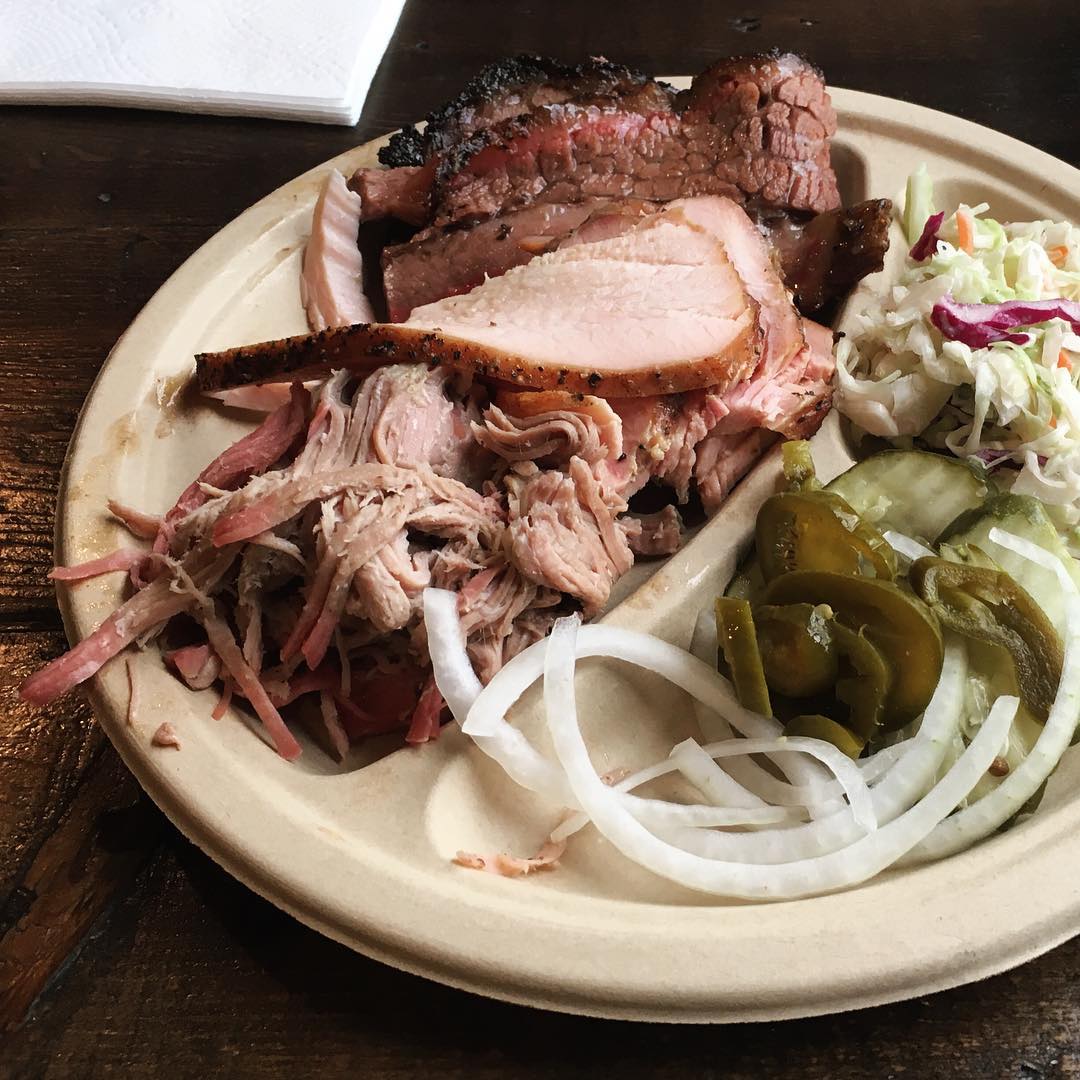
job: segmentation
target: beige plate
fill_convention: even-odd
[[[730,904],[685,891],[629,865],[589,829],[572,845],[559,871],[516,881],[460,869],[449,862],[456,850],[533,852],[557,818],[559,809],[519,791],[454,729],[430,746],[382,757],[367,746],[340,768],[312,746],[291,766],[274,755],[236,712],[216,724],[209,716],[215,696],[183,690],[151,648],[135,664],[142,705],[131,726],[125,721],[128,693],[123,663],[109,664],[90,691],[98,716],[123,758],[155,801],[192,840],[253,889],[323,933],[388,964],[494,997],[567,1012],[668,1021],[764,1020],[838,1011],[927,993],[984,977],[1033,957],[1080,931],[1080,800],[1067,797],[1080,772],[1076,750],[1058,772],[1035,819],[941,864],[886,875],[862,887],[821,898],[778,904]],[[107,553],[125,538],[102,513],[109,495],[148,511],[163,511],[215,452],[250,426],[251,418],[198,402],[185,388],[194,352],[304,331],[296,277],[313,204],[325,170],[375,163],[375,142],[318,167],[260,201],[201,248],[152,299],[110,355],[84,408],[70,451],[57,530],[58,561],[70,563]],[[866,94],[837,90],[839,132],[833,148],[847,203],[874,195],[900,198],[907,172],[925,161],[938,184],[939,205],[987,200],[997,218],[1080,218],[1080,172],[1014,140],[947,115]],[[776,461],[765,461],[697,538],[609,616],[612,621],[686,643],[695,612],[725,584],[757,504],[776,482]],[[649,678],[594,661],[579,685],[587,731],[601,769],[653,761],[692,730],[687,700]],[[120,601],[119,574],[67,588],[60,596],[70,638],[82,638]],[[181,752],[150,747],[150,734],[168,717],[184,742]],[[523,727],[536,726],[528,701],[517,713]]]

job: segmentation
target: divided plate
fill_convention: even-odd
[[[573,840],[559,871],[515,880],[460,869],[449,862],[457,849],[532,853],[558,818],[560,809],[514,786],[452,726],[434,744],[389,754],[386,740],[358,747],[341,767],[311,745],[294,765],[277,758],[236,710],[218,723],[210,719],[214,692],[190,693],[168,674],[153,647],[134,659],[142,706],[129,726],[124,662],[109,664],[90,688],[95,711],[119,752],[149,794],[182,831],[237,878],[320,932],[388,964],[478,993],[544,1008],[602,1016],[673,1021],[763,1020],[832,1012],[914,996],[978,979],[1029,959],[1080,931],[1080,799],[1070,795],[1080,777],[1077,751],[1069,751],[1035,818],[961,855],[826,897],[776,904],[729,903],[684,890],[628,864],[590,829]],[[112,351],[86,403],[69,450],[57,527],[57,561],[69,564],[105,554],[125,536],[103,511],[108,497],[160,513],[215,453],[250,427],[253,418],[199,400],[189,387],[193,353],[305,331],[296,280],[312,208],[326,170],[374,163],[379,141],[351,151],[299,177],[250,208],[194,254],[156,294]],[[1080,218],[1080,172],[1008,137],[941,113],[858,92],[833,90],[840,125],[833,152],[846,202],[886,195],[899,202],[909,170],[925,161],[937,184],[939,205],[987,200],[996,218]],[[776,453],[762,462],[700,534],[609,614],[610,621],[686,644],[697,610],[725,586],[761,500],[776,487]],[[688,700],[654,678],[610,662],[583,663],[579,691],[584,726],[600,770],[651,762],[694,729]],[[85,637],[122,599],[119,574],[60,589],[70,639]],[[182,751],[151,747],[150,735],[165,718],[175,722]],[[836,469],[844,452],[831,423],[816,444]],[[527,698],[514,714],[527,730],[537,731],[535,702]],[[895,229],[892,265],[902,258],[903,241]],[[883,287],[883,274],[863,287]]]

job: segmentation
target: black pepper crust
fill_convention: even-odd
[[[262,383],[325,377],[333,370],[346,369],[362,375],[388,363],[418,363],[451,367],[503,383],[536,390],[563,389],[571,393],[592,394],[599,391],[610,397],[677,393],[707,386],[721,388],[740,382],[756,366],[759,348],[751,325],[719,356],[671,364],[663,368],[599,371],[587,366],[550,368],[525,357],[456,337],[400,324],[358,324],[216,352],[196,354],[196,382],[202,392]]]

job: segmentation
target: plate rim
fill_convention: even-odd
[[[573,987],[539,984],[535,975],[523,981],[514,971],[499,971],[497,981],[490,967],[463,968],[451,950],[423,949],[396,940],[377,919],[346,928],[314,907],[307,892],[257,860],[245,857],[238,843],[213,828],[192,800],[185,802],[124,725],[119,673],[111,667],[89,687],[95,715],[140,785],[180,831],[235,878],[309,927],[368,957],[455,988],[512,1003],[589,1016],[671,1022],[732,1022],[773,1020],[835,1013],[911,998],[979,980],[1030,960],[1080,933],[1080,888],[1061,889],[1061,903],[1046,905],[1037,919],[1029,912],[1024,931],[1013,938],[1009,947],[983,948],[959,935],[946,963],[957,957],[963,961],[947,972],[924,961],[900,965],[871,985],[855,979],[837,981],[826,994],[812,985],[784,1000],[749,1000],[741,1006],[727,992],[705,1004],[668,995],[667,1004],[646,1000],[648,995],[625,994],[620,1000],[602,1000],[581,980]],[[114,345],[93,383],[75,425],[61,475],[56,523],[56,551],[62,557],[72,477],[92,452],[81,435],[101,406],[102,387],[111,364],[143,333],[154,333],[153,325],[192,274],[229,261],[236,237],[265,223],[283,197],[366,149],[383,144],[387,135],[322,162],[258,201],[222,228],[186,260],[155,293]],[[865,119],[873,117],[908,128],[921,124],[931,134],[952,137],[967,133],[972,157],[985,157],[1029,176],[1038,170],[1080,196],[1080,170],[1012,137],[944,112],[858,91],[829,88],[838,111]],[[1032,847],[1061,850],[1061,834],[1072,830],[1072,817],[1062,829],[1063,806],[1031,833]],[[80,592],[64,590],[57,596],[69,640],[74,640]],[[961,855],[925,870],[957,865]],[[847,895],[864,892],[888,880],[861,886]],[[1080,802],[1077,798],[1074,817],[1080,824]],[[1017,156],[1023,154],[1026,167],[1018,167]],[[1072,848],[1080,853],[1080,835]]]

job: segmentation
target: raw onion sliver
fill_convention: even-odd
[[[921,862],[954,854],[991,834],[1017,812],[1037,791],[1057,765],[1070,742],[1080,719],[1080,594],[1074,581],[1057,557],[1027,540],[995,528],[988,534],[992,541],[1049,570],[1057,572],[1066,600],[1066,635],[1064,663],[1057,693],[1042,731],[1025,759],[992,791],[944,821],[908,855],[906,861]]]
[[[575,618],[556,621],[545,657],[544,696],[548,726],[558,756],[577,799],[602,834],[626,856],[652,872],[695,890],[749,899],[785,899],[829,891],[862,882],[885,868],[916,844],[969,793],[991,763],[1013,719],[1019,700],[1000,697],[975,738],[938,784],[921,801],[898,818],[840,851],[812,859],[777,865],[757,865],[714,861],[679,850],[648,831],[625,810],[615,793],[604,784],[593,768],[577,720],[574,674],[578,623]]]
[[[776,740],[753,739],[739,739],[707,745],[701,749],[711,758],[724,757],[742,754],[771,754],[789,750],[799,751],[820,761],[836,778],[848,799],[854,820],[867,831],[876,830],[877,822],[869,789],[857,765],[846,755],[830,743],[814,738],[782,736]]]
[[[991,541],[1001,546],[1055,574],[1065,595],[1076,595],[1078,591],[1076,583],[1065,567],[1060,558],[1036,544],[999,528],[993,527],[988,534]]]
[[[731,804],[722,802],[728,790],[725,784],[714,785],[715,774],[707,766],[715,766],[715,758],[777,753],[781,750],[799,752],[815,757],[844,778],[840,786],[849,796],[856,820],[868,830],[877,827],[868,787],[857,766],[828,743],[813,739],[781,737],[775,740],[746,739],[736,738],[703,747],[691,738],[673,748],[666,768],[663,764],[652,766],[627,778],[615,787],[616,791],[627,790],[672,771],[679,771],[719,807],[731,808]],[[768,815],[767,810],[782,811],[789,808],[777,807],[743,808],[744,814],[732,814],[731,819],[716,823],[736,825],[770,824],[793,819],[791,814]],[[578,829],[568,829],[565,823],[558,831],[559,838]],[[579,828],[586,823],[582,817],[573,823]],[[729,781],[727,774],[715,767],[721,778]],[[646,815],[634,814],[641,821]]]
[[[856,762],[866,782],[872,784],[883,776],[891,769],[910,751],[912,740],[908,739],[902,742],[884,747],[868,757]]]
[[[457,594],[449,590],[426,588],[423,594],[424,622],[436,685],[455,719],[463,725],[470,709],[483,688],[468,658],[460,623]]]
[[[767,805],[760,797],[748,791],[703,750],[698,742],[688,738],[675,746],[669,755],[671,762],[682,775],[692,784],[713,804],[719,806],[763,807]]]
[[[757,805],[748,807],[729,805],[723,807],[725,820],[717,820],[715,826],[733,826],[750,827],[799,822],[802,818],[796,808],[773,806],[761,802]],[[671,757],[635,772],[611,786],[616,793],[628,793],[649,782],[681,770],[676,758]],[[588,816],[579,810],[562,822],[551,834],[549,840],[559,842],[578,832],[590,823]],[[656,800],[640,799],[638,804],[633,802],[629,804],[636,817],[649,816],[644,804],[652,804],[667,807],[677,805]],[[664,827],[661,821],[654,823],[654,827]]]
[[[935,557],[935,552],[919,542],[903,534],[891,530],[883,533],[883,538],[895,551],[913,562],[921,557]]]

